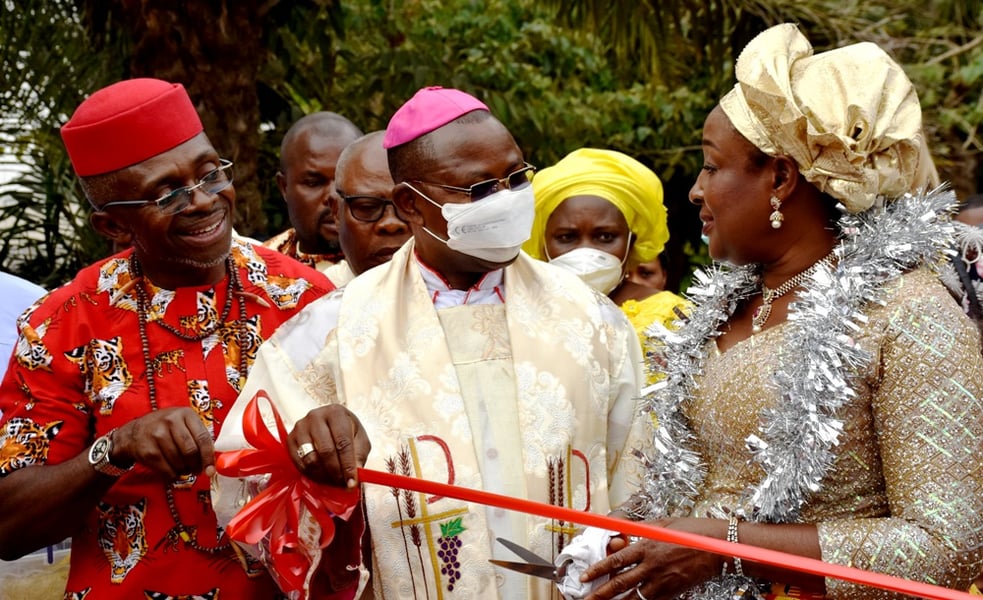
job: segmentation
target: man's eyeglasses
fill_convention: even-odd
[[[395,206],[391,200],[372,196],[362,196],[358,195],[350,196],[346,195],[339,190],[336,190],[338,194],[346,204],[350,213],[354,219],[362,222],[371,223],[379,221],[385,213],[386,207],[392,205],[395,212]],[[399,218],[398,211],[395,215]]]
[[[229,187],[233,181],[232,161],[225,159],[219,159],[220,166],[201,177],[195,185],[176,189],[154,200],[130,200],[112,201],[95,208],[101,210],[115,206],[140,206],[148,204],[155,204],[164,215],[172,215],[181,211],[191,203],[195,191],[200,189],[210,196],[214,196]]]
[[[531,184],[531,177],[537,168],[525,162],[523,167],[509,174],[505,177],[486,180],[474,184],[467,188],[442,184],[420,180],[415,181],[451,191],[468,194],[472,202],[483,199],[503,189],[517,190]]]

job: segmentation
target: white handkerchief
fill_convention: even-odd
[[[581,600],[594,590],[608,581],[609,577],[604,576],[587,583],[580,582],[580,577],[589,566],[599,561],[607,556],[607,546],[612,537],[622,535],[618,532],[592,527],[588,527],[584,532],[573,539],[555,559],[555,563],[558,567],[568,562],[564,578],[557,583],[557,587],[566,600]],[[630,590],[615,597],[616,600],[629,598],[634,590]]]

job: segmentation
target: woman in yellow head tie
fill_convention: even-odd
[[[657,291],[630,281],[626,275],[637,265],[655,260],[663,250],[669,236],[661,182],[655,174],[635,159],[616,151],[590,148],[581,148],[570,153],[556,164],[537,173],[533,180],[536,203],[536,213],[530,238],[522,248],[530,255],[575,273],[585,282],[620,306],[643,339],[645,329],[656,322],[668,325],[678,318],[676,309],[685,305],[684,299],[668,291]]]

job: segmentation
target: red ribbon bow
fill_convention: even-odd
[[[257,544],[268,535],[270,540],[271,570],[284,592],[303,590],[307,574],[311,566],[309,558],[300,549],[298,526],[303,507],[319,522],[321,530],[319,545],[322,549],[329,545],[335,534],[334,516],[338,516],[347,522],[359,500],[358,488],[350,490],[316,483],[305,477],[294,465],[286,448],[287,434],[280,417],[265,391],[259,390],[246,405],[242,425],[245,438],[252,448],[217,453],[216,468],[223,476],[239,478],[254,475],[271,474],[266,488],[245,505],[228,524],[226,531],[230,538],[249,544]],[[279,437],[275,437],[264,423],[259,407],[259,399],[265,399],[270,405]]]

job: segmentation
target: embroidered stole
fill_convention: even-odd
[[[350,283],[343,294],[337,330],[338,396],[361,419],[374,443],[368,467],[602,513],[609,510],[608,473],[618,456],[608,456],[607,446],[622,449],[628,428],[608,430],[608,402],[614,395],[610,370],[624,358],[625,336],[634,333],[605,324],[597,301],[586,287],[570,285],[522,254],[505,272],[505,306],[461,306],[436,312],[412,254],[412,242],[395,254],[391,268],[371,270]],[[450,499],[368,486],[365,491],[373,545],[373,579],[385,598],[501,598],[519,588],[517,597],[550,598],[552,583],[542,580],[506,578],[486,561],[494,556],[515,560],[490,537],[490,529],[549,558],[555,556],[575,531],[569,524],[475,506]]]

